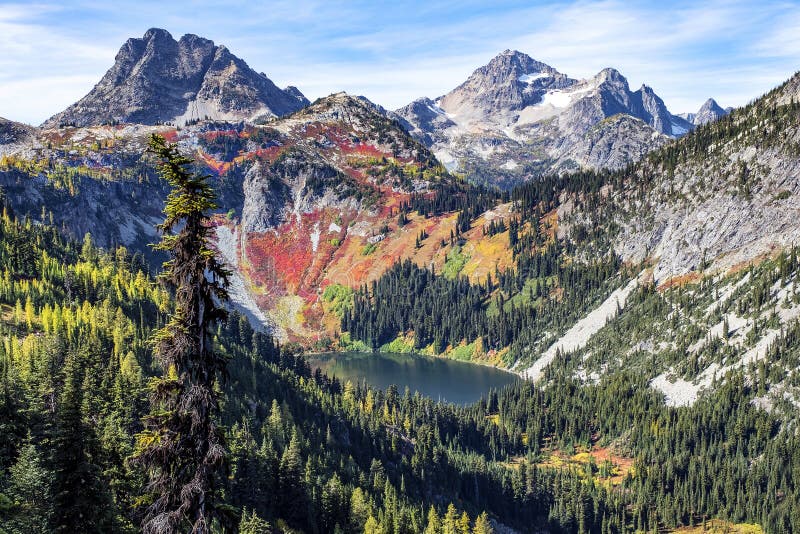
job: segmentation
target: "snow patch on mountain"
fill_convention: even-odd
[[[438,115],[446,115],[445,111],[441,109],[441,108],[434,104],[435,105],[428,105],[426,106],[429,110]]]
[[[685,134],[689,131],[686,127],[682,126],[678,123],[676,121],[672,121],[670,125],[671,125],[671,131],[673,136],[681,136]]]
[[[540,72],[538,73],[532,73],[526,74],[519,76],[518,80],[523,83],[531,84],[538,79],[546,78],[550,76],[549,74]]]
[[[540,105],[549,105],[558,108],[566,108],[572,101],[573,93],[562,91],[552,91],[545,94]]]

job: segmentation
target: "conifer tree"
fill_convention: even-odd
[[[457,530],[459,534],[471,534],[470,523],[470,519],[465,510],[457,521],[456,526],[457,524]]]
[[[239,525],[239,534],[271,534],[272,530],[269,523],[257,515],[255,511],[248,512],[246,508],[242,515],[241,521]]]
[[[350,508],[349,513],[351,530],[356,531],[362,531],[369,516],[370,510],[369,504],[365,498],[363,490],[359,487],[358,487],[353,490],[350,499]]]
[[[294,432],[289,443],[282,455],[279,467],[279,497],[280,509],[288,520],[299,525],[307,516],[307,502],[305,489],[303,481],[303,464],[300,446],[300,437]]]
[[[83,422],[82,405],[84,398],[83,380],[79,373],[81,363],[76,354],[69,354],[66,359],[64,389],[60,399],[55,444],[54,459],[57,469],[55,473],[54,498],[53,531],[66,533],[75,532],[108,532],[111,526],[110,519],[107,513],[110,508],[110,497],[105,489],[106,483],[102,480],[99,467],[91,461],[90,451],[94,435],[93,431]]]
[[[7,493],[12,505],[9,516],[1,522],[4,528],[11,532],[24,532],[32,534],[43,534],[51,531],[49,523],[52,515],[52,493],[53,473],[46,466],[43,456],[34,444],[30,442],[23,446],[16,462],[9,470],[10,484]]]
[[[145,468],[150,479],[145,492],[152,500],[146,510],[142,526],[145,533],[166,534],[176,532],[208,533],[215,519],[228,524],[229,519],[218,502],[219,479],[228,465],[223,435],[215,420],[219,411],[218,382],[226,376],[226,358],[213,349],[213,327],[227,315],[221,304],[227,301],[227,271],[217,259],[209,244],[209,213],[217,207],[214,191],[205,176],[192,173],[189,168],[193,161],[179,154],[177,147],[155,134],[150,141],[150,150],[158,158],[160,174],[172,187],[165,205],[165,220],[159,227],[163,240],[154,248],[168,253],[170,259],[164,263],[161,278],[175,293],[175,309],[168,323],[154,335],[154,353],[164,373],[151,384],[151,411],[145,422],[145,430],[139,434],[135,462]]]
[[[427,523],[423,534],[439,534],[441,531],[441,523],[437,512],[435,508],[431,506],[428,512],[427,519]]]
[[[486,512],[482,512],[476,519],[473,531],[474,534],[493,534],[494,530],[492,527]]]
[[[458,527],[458,517],[457,511],[454,505],[451,502],[448,507],[444,517],[442,521],[442,534],[459,534]]]

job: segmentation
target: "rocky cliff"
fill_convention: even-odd
[[[213,41],[190,34],[185,35],[177,41],[165,30],[151,29],[141,38],[129,39],[120,49],[113,65],[89,94],[65,110],[46,121],[43,126],[50,127],[65,125],[80,126],[120,123],[156,124],[169,122],[180,124],[204,118],[234,120],[281,116],[294,112],[308,104],[307,100],[294,86],[281,91],[266,75],[257,73],[224,46],[216,46]]]

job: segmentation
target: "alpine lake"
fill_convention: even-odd
[[[349,381],[355,384],[364,382],[372,386],[383,390],[394,384],[402,395],[407,386],[412,394],[416,392],[433,399],[463,405],[474,403],[484,396],[492,389],[499,389],[520,379],[516,375],[493,367],[444,358],[404,353],[382,353],[349,352],[345,353],[328,353],[307,355],[311,369],[320,369],[330,377],[335,377],[343,384]]]

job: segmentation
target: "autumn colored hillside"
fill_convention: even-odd
[[[461,273],[478,282],[488,274],[512,266],[507,231],[486,236],[483,225],[507,220],[511,214],[510,204],[500,205],[477,218],[470,229],[454,240],[457,215],[454,211],[426,216],[404,209],[414,197],[433,196],[432,186],[441,181],[459,181],[445,171],[425,149],[410,139],[403,131],[363,102],[344,95],[335,95],[273,125],[211,132],[198,137],[197,158],[221,177],[253,162],[274,180],[282,159],[305,161],[335,170],[320,192],[311,192],[316,185],[298,181],[297,175],[279,177],[292,190],[273,226],[255,229],[238,213],[218,218],[218,223],[236,235],[236,263],[256,304],[266,315],[268,323],[282,339],[323,348],[337,342],[341,310],[330,295],[348,291],[375,280],[396,262],[409,258],[420,266],[430,266],[451,276]],[[182,140],[182,134],[176,131],[176,141]]]

